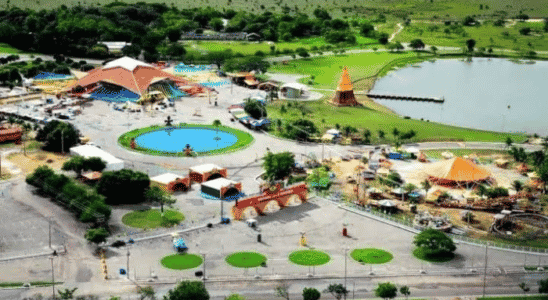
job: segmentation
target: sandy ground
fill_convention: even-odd
[[[33,153],[27,153],[27,156],[24,156],[23,153],[18,153],[12,154],[8,156],[8,160],[12,163],[18,168],[22,170],[22,173],[27,174],[31,172],[38,167],[43,165],[47,165],[53,169],[60,169],[65,161],[70,157],[67,155],[65,156],[54,153],[51,153],[42,151],[38,151]],[[48,162],[51,158],[52,162]]]

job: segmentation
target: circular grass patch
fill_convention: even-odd
[[[252,135],[244,131],[221,125],[218,128],[212,125],[198,124],[191,124],[182,123],[169,127],[171,129],[197,128],[201,128],[215,130],[221,130],[231,134],[237,137],[237,142],[228,147],[209,151],[196,153],[198,156],[230,153],[245,148],[251,144],[254,139]],[[183,151],[174,153],[161,151],[142,147],[136,145],[135,149],[131,149],[131,141],[141,135],[149,132],[166,129],[168,126],[153,125],[148,127],[140,128],[122,134],[118,139],[118,143],[127,149],[130,150],[152,155],[172,156],[181,157],[186,157],[186,155]]]
[[[446,262],[451,260],[455,257],[455,253],[449,253],[437,255],[433,256],[434,255],[427,255],[421,248],[417,248],[413,251],[413,255],[418,259],[430,262]]]
[[[203,261],[202,257],[198,255],[194,254],[175,254],[167,256],[161,259],[161,264],[165,267],[170,269],[179,270],[183,270],[195,268],[201,265]]]
[[[145,228],[152,229],[162,227],[170,227],[179,223],[183,221],[185,218],[183,214],[177,211],[171,210],[164,210],[164,214],[163,217],[160,211],[161,210],[153,209],[142,211],[136,211],[130,212],[126,214],[122,217],[122,221],[125,225],[136,228]]]
[[[252,252],[236,252],[226,257],[225,259],[228,264],[235,267],[242,268],[251,268],[260,266],[264,263],[266,263],[266,257],[260,253]]]
[[[330,257],[327,253],[317,250],[300,250],[292,252],[289,256],[289,260],[294,263],[299,265],[310,266],[316,266],[325,264],[330,261]]]
[[[355,260],[362,263],[373,264],[381,264],[389,262],[393,259],[393,255],[389,252],[383,250],[372,248],[366,248],[362,249],[356,249],[351,252],[350,256]]]

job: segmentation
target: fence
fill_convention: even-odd
[[[375,216],[377,220],[393,224],[390,224],[415,233],[419,233],[421,229],[415,226],[412,220],[403,220],[381,212],[377,212],[372,210],[368,210],[364,207],[348,202],[338,202],[320,197],[318,198],[344,206],[343,209],[357,211],[361,214],[367,217]],[[530,247],[515,245],[504,243],[482,240],[461,235],[449,234],[454,240],[475,246],[483,247],[487,246],[494,249],[525,253],[536,254],[548,254],[548,249],[544,248]]]

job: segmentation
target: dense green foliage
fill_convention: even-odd
[[[392,299],[396,297],[398,289],[395,285],[389,282],[385,282],[387,283],[379,283],[376,289],[375,290],[375,295],[378,297],[385,299]]]
[[[71,210],[80,221],[84,222],[101,223],[106,224],[111,214],[111,208],[105,204],[104,197],[100,195],[94,190],[89,188],[66,176],[61,174],[57,174],[47,166],[40,166],[32,173],[27,176],[26,182],[38,188],[38,192],[43,195],[49,197],[55,202]]]
[[[160,204],[162,214],[164,211],[164,205],[171,205],[175,203],[176,199],[162,189],[157,186],[154,186],[149,189],[145,191],[145,201]]]
[[[263,167],[265,170],[265,178],[271,181],[282,180],[286,178],[291,172],[292,167],[295,165],[295,161],[294,154],[290,152],[284,152],[273,154],[269,150],[263,158]]]
[[[173,289],[168,291],[167,295],[164,296],[164,300],[186,300],[190,299],[195,300],[209,300],[210,297],[203,283],[199,281],[182,281],[178,286]]]
[[[237,12],[231,9],[217,10],[211,7],[205,7],[180,10],[174,6],[169,6],[165,4],[140,2],[131,5],[121,2],[114,2],[101,7],[84,5],[69,7],[63,5],[58,8],[36,11],[14,7],[0,11],[0,40],[24,51],[47,53],[57,53],[79,57],[87,57],[106,58],[112,56],[107,47],[99,42],[104,41],[121,41],[132,42],[131,46],[121,49],[125,55],[135,56],[144,50],[145,59],[151,61],[161,58],[182,58],[187,51],[177,42],[184,32],[202,32],[204,28],[231,33],[243,32],[260,34],[261,39],[272,41],[287,41],[297,38],[313,36],[324,36],[328,39],[335,38],[334,42],[344,42],[355,43],[356,37],[349,32],[350,24],[345,20],[331,17],[325,9],[314,18],[302,13],[290,14],[276,14],[268,11],[258,14],[243,11]],[[228,20],[226,26],[222,23],[223,18]]]
[[[106,164],[101,158],[97,157],[84,158],[84,157],[76,155],[71,157],[70,159],[63,164],[62,169],[65,171],[73,171],[80,175],[81,175],[82,171],[88,171],[86,170],[94,171],[98,171],[100,172],[104,170],[106,166]]]
[[[317,289],[313,288],[304,288],[303,291],[303,300],[319,300],[321,296],[321,294]]]
[[[267,117],[267,113],[265,105],[262,102],[250,99],[246,99],[245,101],[244,108],[245,112],[251,116],[253,118],[259,120]]]
[[[109,235],[108,231],[106,229],[102,228],[97,228],[95,229],[91,228],[93,229],[88,229],[85,235],[85,238],[90,242],[97,244],[97,245],[106,242]]]
[[[346,287],[341,284],[330,284],[324,291],[324,292],[328,292],[332,294],[337,300],[339,300],[344,296],[348,294],[348,289],[347,291]]]
[[[447,254],[452,253],[457,249],[452,239],[442,232],[434,229],[426,229],[420,233],[415,236],[414,241],[414,245],[421,249],[422,253],[430,257],[442,256]]]
[[[124,169],[117,171],[104,172],[100,180],[97,185],[98,192],[105,196],[107,203],[116,205],[119,204],[134,204],[143,202],[145,199],[145,191],[150,187],[150,179],[148,175],[142,172],[130,170],[131,169]]]
[[[79,131],[71,124],[55,120],[49,122],[37,132],[36,137],[37,141],[45,142],[45,149],[52,151],[66,152],[72,147],[78,144],[79,140]]]

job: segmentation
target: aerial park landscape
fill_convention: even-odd
[[[548,210],[546,188],[548,177],[548,125],[544,119],[548,49],[548,11],[541,1],[444,1],[386,0],[333,2],[328,1],[206,0],[190,3],[145,1],[45,2],[12,0],[0,5],[0,208],[0,267],[0,299],[312,299],[414,298],[419,299],[545,299],[548,292]]]

